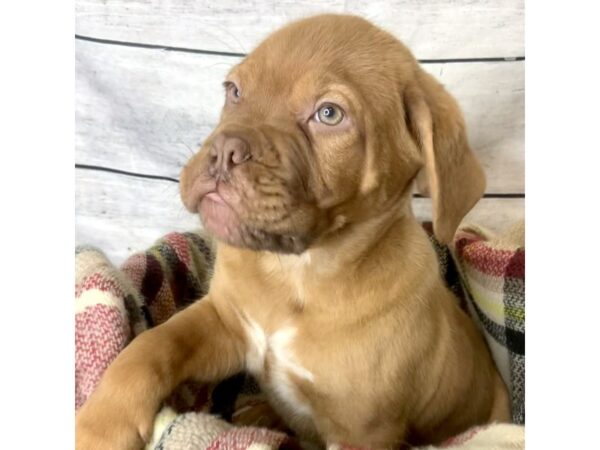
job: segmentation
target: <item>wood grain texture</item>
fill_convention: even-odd
[[[142,179],[122,175],[86,170],[76,170],[76,243],[96,246],[104,251],[111,261],[118,265],[134,252],[144,250],[163,235],[172,231],[192,231],[201,227],[198,217],[187,212],[183,207],[179,196],[177,183],[167,181]],[[504,230],[511,224],[523,217],[524,199],[482,199],[467,216],[464,222],[474,223],[496,231]],[[415,214],[419,220],[431,220],[431,203],[429,199],[413,199]]]
[[[75,199],[76,215],[76,243],[96,246],[104,251],[113,263],[120,263],[133,252],[144,250],[160,237],[172,231],[190,231],[200,227],[199,219],[185,210],[179,196],[178,184],[166,181],[149,180],[96,171],[76,170],[76,194]]]
[[[493,1],[449,0],[332,0],[325,2],[302,0],[272,2],[265,0],[235,0],[205,1],[183,0],[76,0],[76,33],[89,37],[172,48],[201,49],[216,52],[247,53],[267,34],[290,20],[322,12],[351,13],[358,14],[385,28],[405,42],[419,59],[480,59],[523,56],[524,0]],[[223,101],[222,81],[229,68],[241,59],[234,57],[101,44],[77,40],[76,48],[76,162],[134,172],[177,178],[182,166],[216,124]],[[485,166],[488,177],[488,193],[524,193],[524,62],[438,63],[424,65],[425,69],[436,76],[457,98],[465,114],[471,144]],[[179,198],[177,183],[88,170],[76,170],[76,242],[100,246],[115,263],[121,263],[131,252],[145,250],[158,238],[171,231],[193,230],[200,225],[197,217],[186,212]],[[465,219],[498,231],[524,216],[524,199],[483,199]],[[415,213],[421,221],[430,219],[430,200],[414,199]]]
[[[223,100],[222,82],[227,72],[240,58],[134,48],[76,41],[76,159],[78,163],[105,166],[133,172],[167,176],[177,178],[184,163],[217,123]],[[505,62],[430,64],[422,66],[438,78],[458,100],[465,114],[471,144],[485,167],[488,178],[488,193],[524,192],[524,62]]]
[[[76,0],[76,33],[107,39],[200,49],[247,53],[267,34],[291,20],[315,14],[329,12],[358,14],[387,29],[411,47],[417,57],[423,59],[520,56],[524,54],[524,0],[429,0],[425,2],[421,0],[330,0],[326,2],[316,2],[312,0],[287,0],[275,2],[267,0],[253,0],[244,2],[237,0],[200,1],[194,0]]]

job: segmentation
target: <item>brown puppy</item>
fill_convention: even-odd
[[[77,449],[139,449],[151,432],[154,416],[164,398],[184,379],[215,381],[245,369],[257,377],[278,411],[300,435],[324,443],[376,448],[397,447],[404,443],[435,443],[477,424],[493,420],[509,420],[508,396],[481,335],[444,285],[431,244],[410,209],[411,189],[420,170],[419,185],[432,195],[435,234],[443,243],[451,240],[459,223],[484,192],[485,176],[468,145],[462,116],[455,101],[419,64],[398,40],[358,17],[326,15],[295,22],[272,35],[230,72],[226,82],[226,101],[219,125],[181,174],[181,194],[187,209],[199,213],[206,228],[219,239],[216,264],[208,296],[132,342],[108,369],[99,386],[77,416]]]

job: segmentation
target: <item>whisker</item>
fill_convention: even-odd
[[[195,152],[191,149],[192,148],[183,141],[181,140],[178,141],[183,144],[188,150],[189,151],[191,156],[194,156]]]
[[[234,34],[230,33],[228,27],[222,26],[215,26],[218,28],[223,32],[230,36],[234,41],[238,44],[242,51],[242,53],[248,53],[247,49],[239,39]],[[236,49],[232,48],[229,44],[229,43],[222,39],[218,39],[219,41],[225,45],[231,51],[237,51]]]

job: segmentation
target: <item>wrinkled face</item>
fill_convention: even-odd
[[[320,238],[376,210],[375,205],[365,206],[368,194],[372,196],[384,174],[374,174],[374,160],[383,160],[388,166],[401,164],[394,157],[386,156],[386,141],[393,140],[398,144],[403,138],[398,130],[398,80],[388,75],[400,66],[388,67],[372,50],[374,37],[396,51],[402,50],[397,42],[363,20],[349,17],[322,16],[290,25],[270,37],[240,64],[232,69],[225,82],[225,102],[220,122],[182,172],[181,193],[185,205],[191,212],[198,212],[204,225],[216,238],[234,246],[299,254]],[[401,192],[418,167],[414,164],[404,172],[396,170],[397,190]],[[377,129],[387,129],[384,143],[379,138]],[[394,126],[385,126],[393,120]]]

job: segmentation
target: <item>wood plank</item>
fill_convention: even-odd
[[[291,20],[315,14],[329,12],[358,14],[393,33],[410,47],[418,58],[429,59],[519,56],[524,54],[524,0],[482,0],[475,2],[468,0],[429,0],[425,2],[417,0],[333,0],[321,3],[310,0],[289,0],[278,2],[259,0],[244,2],[237,0],[204,1],[186,0],[170,1],[155,0],[76,0],[76,33],[100,38],[190,48],[247,53],[268,34]]]
[[[198,229],[200,224],[198,217],[187,212],[183,207],[179,198],[177,183],[167,181],[143,179],[103,172],[86,170],[76,170],[76,244],[94,245],[102,249],[115,264],[120,264],[133,252],[144,250],[164,234],[173,231],[189,231]],[[524,199],[483,199],[467,217],[466,221],[487,227],[493,230],[500,231],[523,216]],[[414,199],[415,214],[420,220],[430,220],[430,199]]]
[[[105,166],[133,172],[161,175],[177,178],[184,163],[217,123],[223,100],[222,80],[229,69],[239,58],[143,49],[76,41],[76,159],[78,163]],[[457,97],[465,113],[471,143],[485,167],[488,175],[488,192],[501,193],[524,192],[524,62],[429,64],[423,67],[438,78]]]
[[[143,250],[152,245],[158,238],[171,231],[190,231],[200,227],[199,219],[185,210],[179,197],[178,184],[167,181],[149,180],[102,172],[85,170],[76,170],[75,222],[76,226],[76,245],[87,244],[96,246],[103,250],[112,262],[119,265],[131,253]]]
[[[521,198],[485,198],[480,200],[470,212],[465,217],[462,222],[462,225],[469,224],[475,224],[486,228],[494,232],[501,232],[505,230],[514,223],[525,218],[525,199]],[[427,198],[417,198],[413,200],[413,210],[418,221],[432,221],[431,206],[431,200]]]

